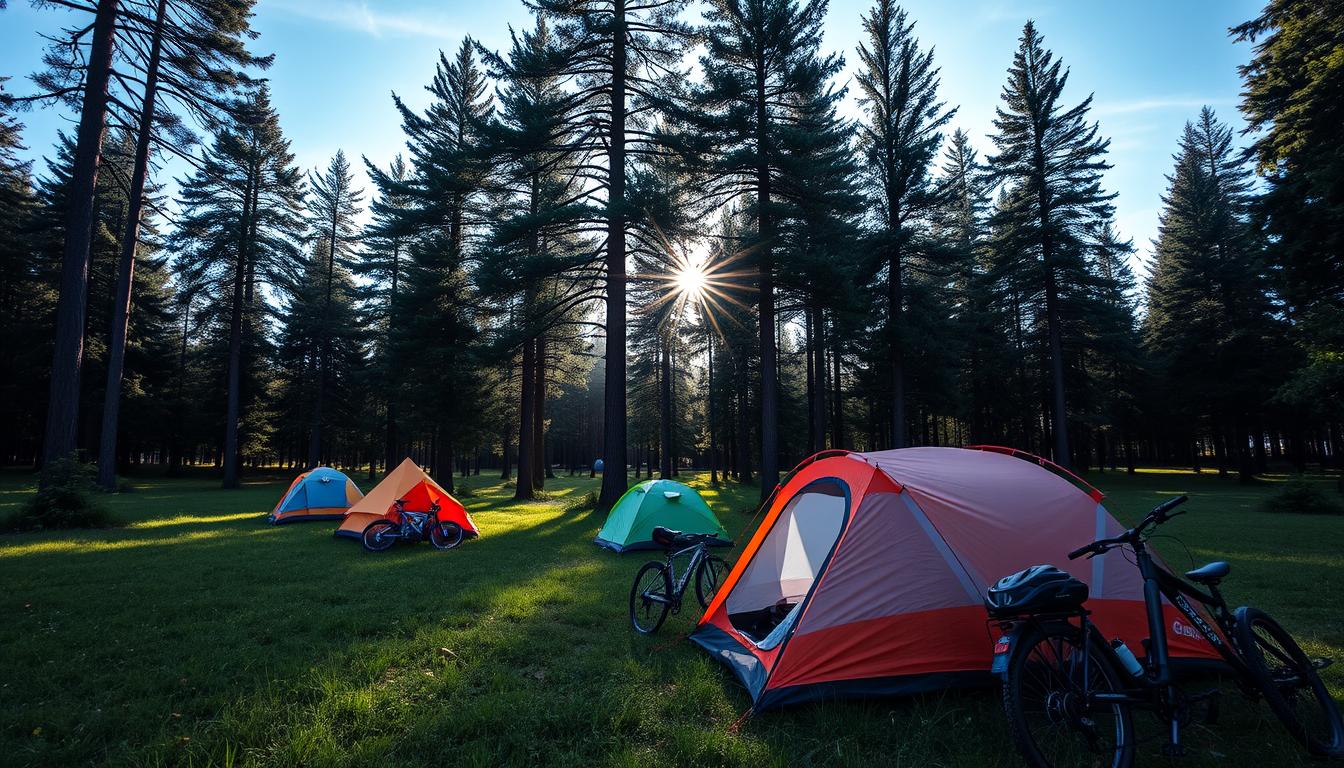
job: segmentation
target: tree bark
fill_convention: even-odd
[[[670,479],[672,475],[672,441],[673,437],[672,422],[672,399],[670,345],[668,338],[661,338],[659,342],[660,370],[659,378],[660,392],[660,422],[659,469],[661,478]]]
[[[230,335],[226,415],[226,433],[222,458],[223,468],[223,487],[227,489],[239,488],[240,482],[238,424],[240,415],[241,399],[242,338],[243,324],[244,294],[251,239],[251,221],[257,202],[258,171],[254,160],[247,181],[235,267],[231,303]]]
[[[515,496],[515,500],[529,500],[534,498],[533,478],[534,444],[534,389],[535,343],[529,338],[523,345],[520,379],[519,441],[518,446],[518,469]]]
[[[536,350],[534,361],[533,430],[533,488],[538,490],[544,488],[544,481],[549,473],[549,463],[547,459],[544,424],[546,391],[546,356],[545,334],[541,333],[535,340]]]
[[[626,0],[613,0],[611,112],[608,138],[608,176],[605,328],[606,332],[604,434],[604,474],[597,507],[599,511],[608,511],[627,489],[626,331],[625,152],[626,111]]]
[[[157,91],[166,0],[158,0],[149,56],[146,68],[144,93],[137,135],[133,172],[128,193],[128,208],[118,267],[116,292],[110,335],[107,372],[101,428],[98,467],[98,485],[105,491],[116,491],[116,459],[119,412],[137,244],[140,228]]]
[[[777,361],[772,251],[774,230],[771,207],[772,182],[768,157],[768,99],[766,91],[766,65],[763,52],[759,52],[756,64],[756,148],[758,160],[756,175],[758,215],[758,274],[759,306],[758,310],[761,368],[761,461],[759,496],[762,502],[771,494],[779,480],[777,418]]]
[[[54,337],[54,343],[43,451],[43,464],[74,455],[78,435],[80,391],[92,233],[97,179],[102,159],[101,146],[105,130],[119,0],[99,0],[90,43],[89,59],[71,177]]]
[[[714,345],[712,333],[707,333],[707,405],[709,443],[708,460],[712,484],[718,484],[718,466],[717,439],[713,382],[714,360],[713,355]]]

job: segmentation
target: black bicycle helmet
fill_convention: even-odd
[[[1069,612],[1077,609],[1087,600],[1089,593],[1088,585],[1053,565],[1036,565],[1001,579],[986,592],[985,606],[992,616]]]

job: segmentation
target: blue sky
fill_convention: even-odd
[[[1250,58],[1250,47],[1230,41],[1226,29],[1256,15],[1260,0],[1206,0],[1118,2],[1025,2],[908,0],[905,4],[923,44],[935,47],[945,101],[960,108],[953,124],[969,132],[982,155],[993,148],[987,138],[1004,79],[1024,20],[1034,19],[1050,47],[1072,71],[1065,98],[1070,104],[1094,93],[1093,117],[1112,141],[1106,188],[1120,193],[1116,203],[1119,228],[1144,255],[1156,233],[1161,195],[1182,125],[1207,103],[1239,131],[1243,124],[1236,109],[1240,84],[1235,67]],[[394,90],[413,105],[421,105],[440,49],[452,53],[466,34],[499,51],[508,45],[508,25],[530,25],[529,15],[519,0],[368,0],[260,0],[256,13],[257,51],[276,54],[276,64],[268,73],[283,126],[304,169],[323,165],[338,148],[385,165],[404,143],[390,95]],[[71,22],[73,15],[58,9],[32,9],[25,0],[14,0],[0,15],[0,76],[11,76],[10,91],[26,93],[25,76],[38,67],[44,42],[37,36]],[[862,30],[859,19],[872,0],[831,0],[824,48],[842,53],[851,69]],[[49,110],[22,114],[29,156],[39,157],[50,148],[59,129],[70,126],[70,116]],[[179,163],[169,173],[185,173]]]

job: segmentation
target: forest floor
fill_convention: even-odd
[[[627,628],[626,605],[630,580],[649,552],[618,556],[590,543],[602,520],[579,503],[597,483],[587,478],[548,480],[545,502],[513,503],[510,487],[484,476],[467,478],[464,498],[484,536],[443,554],[422,543],[371,556],[356,541],[332,538],[333,522],[270,526],[263,521],[288,478],[254,475],[241,491],[220,491],[215,479],[136,478],[108,503],[127,526],[106,531],[0,535],[0,765],[148,765],[977,766],[1017,766],[993,690],[802,706],[738,720],[750,702],[728,671],[684,639],[696,618],[693,610],[671,618],[656,637],[641,637]],[[1088,477],[1111,496],[1107,508],[1128,523],[1174,492],[1191,495],[1190,513],[1164,529],[1186,541],[1195,560],[1228,559],[1234,569],[1225,589],[1231,602],[1263,606],[1301,638],[1309,653],[1344,659],[1344,519],[1266,514],[1256,508],[1281,477],[1247,487],[1213,475],[1153,471]],[[1188,728],[1192,756],[1182,766],[1278,766],[1308,764],[1268,711],[1228,695],[1219,725]],[[731,484],[710,489],[705,475],[691,479],[739,541],[752,518],[755,489]],[[0,516],[31,491],[32,475],[0,472]],[[1145,715],[1136,721],[1145,743],[1141,765],[1161,764],[1159,724]],[[1178,569],[1190,560],[1179,543],[1164,539],[1159,546]],[[1343,662],[1327,671],[1336,697],[1344,696]]]

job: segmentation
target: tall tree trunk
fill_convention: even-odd
[[[663,338],[659,340],[660,371],[659,375],[660,395],[660,441],[659,450],[660,464],[659,469],[661,478],[668,479],[672,477],[673,454],[672,443],[673,436],[672,421],[673,408],[672,403],[671,370],[671,355],[669,339]]]
[[[890,246],[888,284],[889,320],[888,334],[890,361],[890,375],[892,391],[891,426],[892,448],[905,448],[908,444],[903,347],[904,343],[902,330],[904,295],[902,254],[900,243],[896,242]]]
[[[98,469],[98,485],[105,491],[116,491],[116,457],[119,410],[137,245],[140,227],[157,90],[166,0],[158,0],[148,62],[146,68],[144,93],[137,135],[133,172],[128,193],[128,210],[122,239],[108,355],[108,362],[101,430]]]
[[[823,311],[817,308],[813,313],[814,338],[809,350],[809,354],[813,361],[812,367],[816,378],[811,406],[815,425],[814,441],[811,447],[814,454],[825,450],[827,428],[826,419],[826,403],[827,383],[825,351],[826,338]]]
[[[523,345],[520,379],[519,441],[518,446],[518,470],[515,496],[515,500],[529,500],[534,498],[534,471],[533,466],[535,449],[534,414],[534,359],[536,348],[533,340],[528,339]]]
[[[837,449],[844,449],[841,371],[843,349],[838,331],[833,321],[831,338],[833,343],[832,358],[832,377],[831,384],[833,388],[832,409],[832,427],[833,433],[832,446]]]
[[[242,228],[234,270],[233,293],[231,300],[231,311],[226,414],[226,432],[222,459],[224,472],[223,487],[227,489],[238,488],[240,484],[238,434],[240,411],[244,293],[249,249],[250,219],[253,213],[254,196],[253,191],[257,183],[255,166],[248,180],[244,204]]]
[[[718,484],[718,463],[715,403],[713,383],[714,360],[713,356],[714,346],[712,332],[708,332],[707,337],[707,402],[708,428],[709,443],[708,460],[712,484]]]
[[[388,380],[384,382],[387,401],[385,435],[385,472],[398,464],[397,405],[397,390],[394,382]],[[396,314],[395,308],[399,289],[400,275],[400,241],[393,245],[391,277],[388,310],[389,331],[384,343],[387,350],[392,349],[391,334]],[[504,447],[507,455],[507,439]]]
[[[89,60],[70,182],[55,330],[47,416],[43,448],[43,464],[70,456],[75,452],[78,433],[80,390],[93,221],[97,179],[102,159],[101,147],[105,129],[119,0],[99,0],[90,41]]]
[[[759,496],[762,502],[771,494],[779,479],[778,458],[777,407],[777,360],[772,250],[774,235],[774,223],[771,209],[772,182],[768,157],[768,100],[766,90],[767,73],[764,52],[759,52],[756,64],[756,148],[759,161],[756,171],[758,218],[758,256],[759,324],[761,371],[761,461]]]
[[[546,450],[544,423],[546,391],[546,353],[545,336],[544,332],[535,339],[536,349],[534,364],[534,386],[532,422],[533,426],[533,489],[544,489],[544,480],[549,471]]]
[[[608,176],[606,278],[605,348],[604,473],[597,507],[599,511],[609,510],[627,489],[626,323],[625,159],[626,103],[626,0],[613,0],[611,113],[608,138]]]

